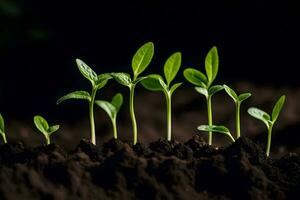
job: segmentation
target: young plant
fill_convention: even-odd
[[[271,143],[271,139],[272,131],[274,124],[278,118],[279,115],[281,111],[285,101],[285,95],[284,95],[280,97],[273,108],[271,116],[267,113],[262,110],[258,109],[259,108],[252,107],[248,109],[248,113],[253,117],[257,119],[262,121],[267,127],[268,131],[268,138],[266,150],[266,155],[269,156],[270,152]]]
[[[58,125],[56,125],[49,127],[48,122],[41,116],[37,116],[39,115],[35,116],[33,120],[34,120],[34,123],[38,130],[45,136],[47,144],[48,146],[50,143],[50,136],[59,129],[60,126]]]
[[[196,85],[195,90],[206,97],[207,104],[208,124],[210,126],[212,126],[213,122],[212,121],[212,109],[211,100],[213,95],[224,88],[220,85],[215,85],[211,86],[216,77],[218,72],[219,63],[219,59],[217,49],[218,48],[214,47],[212,48],[211,48],[207,55],[205,59],[205,67],[206,75],[204,74],[198,70],[191,68],[185,69],[184,72],[184,77],[191,83],[195,85]],[[208,140],[208,144],[211,145],[212,143],[212,133],[213,132],[209,131]]]
[[[223,126],[219,126],[213,125],[212,126],[206,125],[200,125],[199,127],[198,125],[198,130],[203,131],[210,132],[214,132],[223,134],[227,136],[231,139],[232,142],[235,142],[235,140],[232,136],[232,135],[227,127]]]
[[[237,95],[235,91],[228,86],[227,85],[223,85],[224,88],[227,94],[232,98],[235,103],[236,111],[236,138],[239,138],[240,136],[240,106],[243,101],[247,99],[251,96],[251,93],[243,93],[239,95]]]
[[[113,128],[113,133],[114,139],[117,139],[117,130],[116,121],[118,112],[120,109],[123,103],[123,97],[121,93],[118,93],[112,98],[111,102],[100,100],[96,100],[95,103],[97,105],[100,107],[107,113],[111,120]]]
[[[119,73],[111,73],[111,76],[120,84],[128,87],[130,92],[129,103],[130,117],[131,117],[133,132],[133,144],[135,145],[137,142],[137,127],[134,109],[134,95],[136,84],[147,77],[138,77],[147,67],[150,63],[153,57],[154,51],[154,46],[152,42],[148,42],[138,49],[134,56],[133,57],[132,61],[133,79],[131,79],[130,75],[126,73],[121,72]]]
[[[4,143],[7,143],[5,131],[5,125],[4,120],[1,114],[0,115],[0,133],[3,139]]]
[[[166,82],[164,82],[164,80],[160,75],[156,74],[152,74],[147,76],[147,79],[145,79],[141,82],[144,87],[149,90],[154,91],[162,91],[164,94],[166,99],[167,109],[167,140],[171,142],[171,105],[172,95],[174,92],[182,83],[176,83],[172,86],[170,85],[173,80],[177,74],[181,65],[181,54],[182,53],[178,52],[170,56],[167,60],[164,65],[164,74]]]
[[[89,115],[90,119],[91,135],[91,141],[95,146],[96,144],[95,126],[94,117],[94,104],[96,93],[97,91],[105,86],[107,82],[111,77],[109,74],[102,74],[98,75],[86,64],[81,60],[76,58],[76,62],[79,70],[82,75],[91,82],[92,87],[91,94],[85,91],[75,91],[68,94],[60,98],[57,102],[57,105],[66,100],[73,99],[78,99],[87,100],[89,103]]]

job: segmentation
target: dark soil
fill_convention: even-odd
[[[207,145],[200,136],[197,135],[185,143],[174,141],[169,142],[162,139],[152,143],[147,147],[139,144],[132,146],[119,140],[110,140],[102,146],[95,146],[86,141],[82,140],[76,149],[67,153],[55,144],[33,148],[24,147],[21,143],[17,144],[7,144],[0,146],[0,199],[23,199],[55,199],[59,200],[94,199],[139,199],[148,200],[159,199],[163,200],[176,199],[185,199],[189,200],[202,199],[231,199],[244,200],[251,199],[255,200],[266,199],[298,199],[300,195],[300,159],[299,155],[292,153],[286,155],[279,159],[271,159],[266,157],[264,151],[255,143],[247,138],[241,138],[231,145],[223,149],[218,149]]]

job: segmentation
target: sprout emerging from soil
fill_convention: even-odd
[[[223,86],[219,85],[216,85],[212,86],[212,84],[216,77],[218,72],[219,62],[218,52],[216,47],[212,47],[214,48],[211,48],[207,55],[205,59],[205,67],[206,75],[204,74],[198,70],[191,68],[189,68],[184,70],[184,77],[191,83],[195,85],[196,85],[195,90],[206,97],[207,102],[208,124],[210,126],[212,126],[213,122],[212,121],[212,109],[211,100],[213,95],[223,89]],[[208,138],[208,144],[211,145],[212,143],[212,133],[210,130]]]
[[[137,142],[137,127],[134,109],[134,96],[135,88],[138,82],[142,81],[142,80],[147,78],[145,77],[138,77],[148,66],[150,63],[153,57],[154,53],[154,46],[152,42],[148,42],[138,49],[134,56],[133,57],[132,61],[133,79],[131,79],[130,75],[126,73],[121,72],[117,73],[111,73],[111,76],[120,84],[128,87],[130,92],[129,106],[131,121],[132,121],[133,137],[133,144],[135,145]]]
[[[95,126],[94,117],[94,104],[96,93],[97,91],[105,86],[107,82],[111,77],[109,74],[102,74],[98,75],[86,64],[81,60],[76,58],[76,62],[79,70],[84,77],[90,81],[92,85],[92,89],[91,94],[85,91],[75,91],[68,94],[60,98],[57,102],[57,104],[59,104],[64,101],[70,99],[78,99],[87,100],[89,103],[89,112],[91,131],[91,141],[95,146],[96,144]]]
[[[262,110],[258,109],[259,108],[252,107],[248,109],[248,113],[253,117],[260,120],[267,126],[268,132],[268,138],[266,150],[266,154],[268,157],[270,153],[271,141],[272,129],[274,125],[274,124],[278,118],[279,115],[285,102],[285,95],[284,95],[280,97],[273,108],[271,116],[267,113]]]
[[[236,111],[236,138],[239,138],[240,136],[240,106],[243,101],[247,99],[251,96],[251,93],[243,93],[239,95],[232,89],[228,86],[227,85],[223,85],[224,88],[227,94],[232,98],[235,103]]]
[[[5,131],[5,125],[4,120],[1,114],[0,115],[0,133],[3,139],[4,143],[8,143],[7,142]]]
[[[60,126],[58,125],[56,125],[49,127],[48,122],[41,116],[37,116],[39,115],[35,116],[33,120],[34,120],[34,123],[38,130],[45,136],[47,145],[51,144],[50,143],[50,136],[59,129]]]
[[[144,87],[149,90],[154,91],[162,91],[164,94],[166,99],[167,109],[167,140],[171,142],[171,112],[172,104],[171,99],[172,101],[172,95],[174,92],[182,83],[176,83],[172,86],[170,85],[173,80],[177,74],[181,65],[181,52],[177,52],[175,53],[169,57],[164,65],[164,74],[166,82],[164,82],[164,80],[160,75],[156,74],[152,74],[147,76],[147,79],[146,79],[141,82]]]
[[[212,125],[213,126],[205,125],[200,125],[199,127],[198,125],[198,130],[208,132],[214,132],[223,134],[227,136],[231,139],[232,142],[236,141],[235,140],[232,136],[229,130],[229,129],[224,126],[220,126]]]
[[[113,128],[113,133],[114,139],[117,139],[117,128],[116,121],[118,112],[120,109],[123,103],[123,97],[121,93],[117,93],[112,99],[111,102],[106,101],[102,100],[96,100],[95,103],[97,105],[100,107],[107,113],[111,120]]]

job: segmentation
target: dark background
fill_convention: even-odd
[[[218,78],[220,82],[232,83],[240,81],[248,81],[259,84],[276,86],[281,85],[294,87],[299,86],[297,69],[299,61],[300,45],[300,22],[299,7],[295,1],[285,0],[251,0],[242,1],[238,0],[220,1],[215,0],[199,1],[155,1],[151,0],[127,1],[120,0],[98,1],[65,1],[51,0],[35,1],[0,0],[0,111],[5,114],[6,118],[21,120],[31,118],[34,114],[43,113],[50,117],[59,119],[68,112],[54,104],[59,97],[67,92],[79,89],[89,89],[89,82],[81,77],[74,62],[75,58],[81,58],[93,68],[97,73],[119,71],[131,72],[131,59],[137,48],[147,41],[153,41],[155,45],[155,57],[145,74],[152,72],[162,72],[162,67],[165,60],[170,54],[176,51],[181,51],[183,55],[183,68],[188,66],[199,67],[203,70],[203,63],[206,52],[214,45],[218,47],[220,59],[220,72]],[[79,104],[65,105],[66,109],[70,111],[76,106],[76,112],[80,113],[87,109]],[[111,82],[109,87],[104,90],[117,87]],[[73,120],[77,115],[70,115],[68,119]]]

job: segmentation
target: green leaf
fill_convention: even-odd
[[[60,127],[59,125],[56,125],[49,127],[48,131],[48,135],[50,135],[58,130]]]
[[[158,80],[160,84],[165,91],[168,91],[168,85],[162,80],[164,79],[160,79]]]
[[[207,55],[205,59],[205,68],[208,80],[209,80],[209,83],[212,83],[214,79],[215,79],[218,72],[219,61],[217,48],[216,47],[212,47],[214,48],[211,48]]]
[[[200,125],[199,127],[198,125],[198,130],[203,131],[210,132],[214,132],[221,133],[229,137],[233,142],[235,141],[230,132],[229,129],[224,126],[220,126],[212,125],[213,126],[205,125]]]
[[[211,96],[220,91],[224,89],[225,88],[221,85],[213,85],[215,86],[211,86],[208,91],[208,94]]]
[[[191,83],[198,86],[203,87],[207,87],[207,79],[205,75],[201,72],[195,69],[191,68],[188,68],[184,70],[184,74],[183,72],[185,78]]]
[[[199,93],[205,96],[206,97],[208,97],[208,90],[206,88],[200,87],[195,87],[195,90]]]
[[[245,93],[241,94],[238,96],[239,102],[242,102],[247,99],[251,96],[251,93]]]
[[[182,83],[176,83],[171,87],[170,92],[172,95],[176,89],[182,85]]]
[[[175,77],[178,72],[181,65],[181,54],[180,52],[176,52],[168,58],[164,66],[164,73],[167,83],[168,87],[169,86],[171,82]]]
[[[102,100],[99,100],[95,101],[95,104],[102,108],[109,116],[112,120],[113,119],[116,117],[117,111],[117,110],[114,105],[113,106],[110,102]]]
[[[143,86],[144,87],[148,90],[153,91],[163,91],[163,87],[161,85],[159,81],[159,79],[163,79],[162,78],[160,75],[156,74],[152,74],[148,75],[146,79],[142,80],[141,83]]]
[[[285,102],[285,98],[286,98],[284,94],[283,97],[282,95],[276,103],[272,111],[272,122],[274,123],[277,119],[280,113]]]
[[[269,126],[270,121],[271,123],[270,119],[271,121],[270,115],[262,110],[254,107],[252,107],[248,109],[248,111],[249,115],[250,115],[255,118],[260,120],[265,123],[268,128]]]
[[[99,90],[105,86],[107,84],[108,80],[109,79],[105,79],[107,80],[97,81],[96,89]]]
[[[136,80],[132,81],[132,84],[136,84],[142,81],[143,80],[147,79],[147,76],[143,76],[145,77],[138,77]]]
[[[80,59],[76,59],[76,62],[79,69],[82,75],[90,81],[93,85],[97,82],[98,78],[96,73],[85,63],[81,60]]]
[[[130,86],[132,82],[132,81],[129,74],[125,73],[111,73],[111,76],[119,83],[125,86],[131,87]]]
[[[89,93],[85,91],[76,91],[72,92],[60,98],[57,102],[57,104],[59,104],[64,101],[66,100],[73,99],[81,99],[91,101],[91,98]]]
[[[224,84],[223,86],[226,92],[235,102],[239,101],[239,98],[235,91],[228,86]]]
[[[41,116],[38,116],[38,115],[34,117],[34,123],[38,130],[44,134],[44,135],[48,135],[48,132],[49,126],[46,120]]]
[[[154,45],[152,42],[148,42],[138,49],[134,56],[132,60],[132,68],[134,76],[134,81],[138,76],[138,75],[142,73],[150,63],[154,54]]]
[[[117,93],[112,99],[111,104],[115,107],[117,112],[119,111],[123,103],[123,97],[121,93]]]
[[[5,125],[4,120],[1,114],[0,115],[0,130],[1,134],[4,134],[5,132]]]
[[[97,81],[96,82],[96,86],[97,90],[101,89],[102,88],[107,84],[108,80],[112,78],[113,77],[109,74],[111,73],[106,73],[98,75]]]

